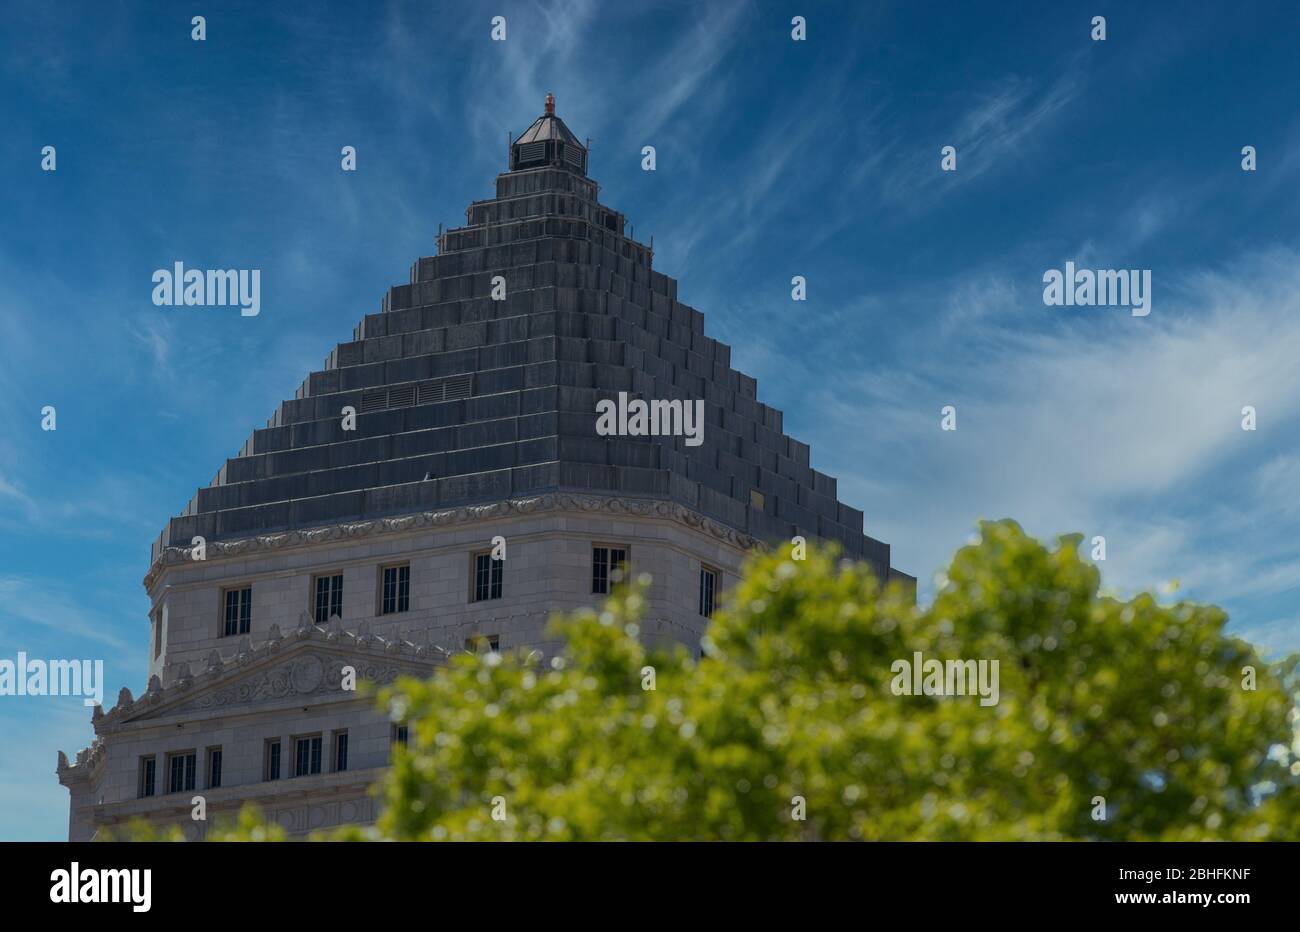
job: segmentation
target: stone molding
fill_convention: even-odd
[[[467,506],[273,533],[227,541],[207,542],[204,562],[328,543],[343,542],[428,528],[442,527],[507,517],[566,511],[673,520],[745,550],[764,547],[758,539],[672,500],[628,498],[615,496],[591,496],[557,492],[481,505]],[[152,589],[166,567],[192,562],[189,547],[169,547],[162,551],[143,580],[146,589]]]
[[[358,678],[387,685],[404,672],[431,671],[446,660],[447,651],[428,643],[419,644],[399,638],[384,638],[370,634],[368,621],[362,621],[353,632],[345,631],[337,615],[325,626],[315,625],[305,611],[300,617],[300,626],[285,638],[277,625],[272,625],[265,640],[255,645],[245,634],[233,652],[224,656],[214,648],[203,662],[168,664],[166,684],[157,674],[150,677],[146,691],[137,700],[126,686],[120,690],[116,705],[106,713],[101,705],[95,705],[91,721],[97,737],[89,748],[79,751],[72,763],[60,749],[56,771],[62,783],[96,771],[104,751],[104,737],[141,718],[164,711],[198,713],[216,709],[246,706],[296,695],[337,693],[343,665],[355,665]],[[181,701],[198,689],[190,701]]]

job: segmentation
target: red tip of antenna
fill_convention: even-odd
[[[554,115],[555,107],[555,96],[551,93],[547,93],[545,100],[545,114],[550,115]]]

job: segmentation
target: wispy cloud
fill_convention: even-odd
[[[1059,118],[1068,105],[1078,97],[1086,82],[1078,68],[1070,66],[1054,79],[1032,79],[1010,74],[973,93],[964,110],[946,127],[930,126],[935,137],[927,147],[908,146],[909,158],[889,160],[879,178],[881,197],[895,208],[917,213],[931,208],[957,186],[967,186],[994,170],[1005,172],[1025,154],[1032,140]],[[940,147],[951,144],[957,151],[957,171],[940,172]]]
[[[681,110],[698,102],[704,85],[714,74],[742,32],[737,25],[748,13],[748,3],[708,4],[700,8],[698,16],[691,16],[691,26],[675,43],[643,76],[640,84],[646,91],[638,96],[642,105],[628,116],[627,125],[635,128],[639,138],[651,138],[662,135],[662,131]]]
[[[48,653],[54,656],[81,656],[88,648],[112,650],[114,661],[139,653],[138,646],[130,644],[104,614],[92,612],[48,580],[29,577],[7,576],[0,578],[0,599],[5,607],[3,613],[9,620],[5,625],[5,650],[25,649],[30,653]],[[97,603],[101,605],[114,605],[111,600]]]
[[[850,454],[877,483],[842,483],[868,509],[868,532],[895,542],[901,563],[924,574],[938,567],[977,519],[1011,515],[1040,535],[1075,529],[1116,539],[1106,573],[1109,583],[1139,588],[1177,577],[1210,599],[1287,591],[1300,581],[1294,536],[1271,521],[1297,468],[1291,455],[1275,456],[1246,481],[1237,470],[1294,433],[1300,420],[1300,368],[1294,363],[1300,340],[1300,256],[1278,249],[1218,271],[1191,274],[1177,291],[1185,297],[1141,321],[1100,308],[1050,329],[1015,326],[1017,317],[1054,313],[1040,304],[995,313],[991,336],[973,353],[950,341],[908,358],[904,367],[877,369],[855,380],[857,401],[823,395],[827,422],[872,424]],[[1259,432],[1241,431],[1241,407],[1254,404],[1263,420]],[[958,408],[958,431],[939,431],[939,407],[951,403]],[[1252,493],[1232,496],[1232,509],[1210,507],[1236,487]],[[894,477],[882,489],[881,474]]]

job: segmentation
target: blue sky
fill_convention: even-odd
[[[1040,537],[1073,531],[1107,536],[1106,584],[1122,594],[1179,580],[1180,595],[1224,605],[1237,631],[1274,651],[1300,648],[1300,235],[1300,72],[1294,63],[1300,11],[1293,3],[896,3],[498,3],[13,5],[0,46],[0,346],[0,656],[102,657],[109,705],[121,685],[143,688],[148,626],[143,586],[151,539],[275,409],[434,244],[438,224],[459,225],[470,200],[491,196],[507,142],[539,115],[547,90],[574,132],[594,138],[590,172],[643,241],[655,235],[655,261],[759,385],[760,398],[785,411],[787,432],[812,444],[814,466],[839,478],[842,499],[865,510],[867,533],[892,543],[895,565],[929,582],[981,518],[1015,517]],[[56,748],[74,752],[92,737],[81,699],[0,698],[0,839],[66,837],[67,795],[53,777]],[[1041,275],[1069,260],[1094,268],[1152,269],[1153,312],[1141,319],[1122,308],[1044,306]],[[153,306],[151,274],[179,259],[191,267],[261,269],[262,312]],[[507,16],[507,42],[489,42],[490,17]],[[808,278],[808,302],[790,302],[791,276]],[[943,145],[958,148],[958,171],[938,170]],[[938,429],[944,404],[958,407],[958,431]],[[807,17],[808,41],[790,41],[792,15]],[[340,171],[342,146],[357,147],[358,172]],[[193,14],[207,16],[208,40],[190,41]],[[1089,40],[1091,17],[1107,16],[1107,41]],[[1259,171],[1240,170],[1242,146],[1257,147]],[[657,147],[657,172],[641,171],[641,146]],[[42,406],[57,407],[58,431],[40,430]],[[1239,429],[1245,404],[1258,408],[1258,431]],[[44,145],[57,147],[57,172],[39,170]]]

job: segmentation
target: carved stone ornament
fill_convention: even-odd
[[[670,519],[744,549],[763,548],[762,541],[674,501],[583,495],[561,492],[474,506],[468,506],[310,528],[228,541],[209,542],[206,546],[207,562],[223,558],[410,531],[504,517],[512,514],[529,515],[549,511],[607,512],[611,514]],[[166,547],[154,562],[144,580],[145,587],[151,589],[165,567],[187,562],[189,550],[181,547]]]

